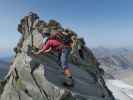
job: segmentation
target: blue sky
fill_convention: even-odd
[[[103,46],[108,47],[124,47],[133,46],[133,41],[132,43],[133,37],[133,8],[132,3],[133,5],[133,0],[1,0],[0,3],[0,48],[8,48],[12,49],[17,43],[21,35],[17,32],[17,26],[21,18],[26,15],[29,11],[37,12],[41,18],[42,19],[47,21],[50,19],[55,19],[59,21],[64,27],[68,27],[73,29],[77,32],[80,37],[84,37],[86,42],[89,47]]]

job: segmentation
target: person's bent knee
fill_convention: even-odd
[[[72,77],[72,73],[69,67],[65,67],[64,70],[64,75],[67,77]]]

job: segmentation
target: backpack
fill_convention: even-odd
[[[72,36],[64,34],[61,32],[57,32],[53,34],[51,38],[54,38],[62,42],[66,45],[68,45],[72,42],[71,37]]]

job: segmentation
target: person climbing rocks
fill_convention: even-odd
[[[79,54],[82,59],[84,59],[84,52],[83,54],[85,47],[85,42],[83,38],[79,38],[78,41],[79,41],[78,44],[79,44],[78,47]]]
[[[60,59],[59,58],[62,67],[64,71],[65,81],[64,80],[64,85],[71,86],[73,86],[73,81],[72,74],[70,68],[70,66],[68,64],[68,57],[70,53],[71,49],[71,42],[68,40],[66,40],[67,38],[63,41],[59,40],[60,39],[54,38],[58,35],[56,34],[64,34],[60,32],[56,32],[54,36],[49,38],[48,40],[42,47],[39,51],[34,53],[35,54],[37,55],[42,53],[46,54],[44,53],[50,53],[48,52],[54,51],[60,54],[58,55]]]
[[[72,45],[71,56],[72,63],[77,64],[75,65],[79,65],[82,59],[83,61],[84,59],[84,52],[85,44],[83,40],[81,39],[83,38],[78,38],[78,37],[74,35],[73,37],[72,35],[72,43],[73,41]]]
[[[72,42],[72,48],[70,54],[71,52],[71,55],[72,63],[77,64],[78,64],[79,60],[78,62],[78,41],[77,36],[72,36],[72,40],[73,44]]]

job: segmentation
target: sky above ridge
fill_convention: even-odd
[[[76,32],[77,32],[80,37],[84,37],[86,42],[89,47],[103,46],[108,47],[124,47],[133,46],[133,41],[132,43],[133,37],[133,8],[132,3],[133,5],[133,0],[0,0],[0,48],[8,48],[12,49],[17,43],[21,35],[17,32],[17,25],[18,25],[21,18],[31,11],[38,13],[41,19],[48,21],[50,19],[55,19],[59,21],[64,27],[68,27],[72,29]]]

